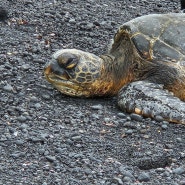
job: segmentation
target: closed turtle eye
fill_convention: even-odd
[[[66,53],[67,54],[63,53],[65,54],[60,55],[57,59],[58,64],[63,68],[67,69],[71,69],[75,67],[76,66],[78,62],[78,58],[74,55]]]
[[[76,58],[69,58],[66,63],[66,66],[64,66],[68,69],[71,69],[75,67],[77,65],[78,61],[77,62]]]

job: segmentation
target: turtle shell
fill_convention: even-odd
[[[141,56],[142,57],[151,60],[156,59],[160,59],[169,61],[185,61],[185,14],[177,14],[174,13],[170,14],[153,14],[140,17],[132,20],[124,24],[122,27],[129,27],[131,40],[132,40]]]

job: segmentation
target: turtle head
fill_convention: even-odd
[[[79,50],[75,49],[64,49],[58,51],[53,55],[52,60],[49,64],[44,70],[45,77],[54,87],[64,94],[72,96],[81,96],[90,97],[95,96],[112,95],[111,91],[113,83],[111,75],[106,74],[105,69],[105,63],[104,59],[93,54]]]

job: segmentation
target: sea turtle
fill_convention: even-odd
[[[99,56],[90,53],[75,49],[63,49],[58,51],[54,54],[50,63],[44,71],[46,79],[60,91],[65,94],[72,96],[82,96],[87,97],[113,95],[118,94],[118,106],[124,111],[130,112],[157,119],[166,120],[170,122],[185,124],[185,36],[185,14],[176,13],[170,14],[154,14],[138,17],[120,26],[114,37],[113,43],[111,48],[107,54]]]

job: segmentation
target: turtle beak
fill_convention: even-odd
[[[48,76],[52,71],[50,64],[48,67],[47,65],[44,69],[44,72],[45,76]]]

